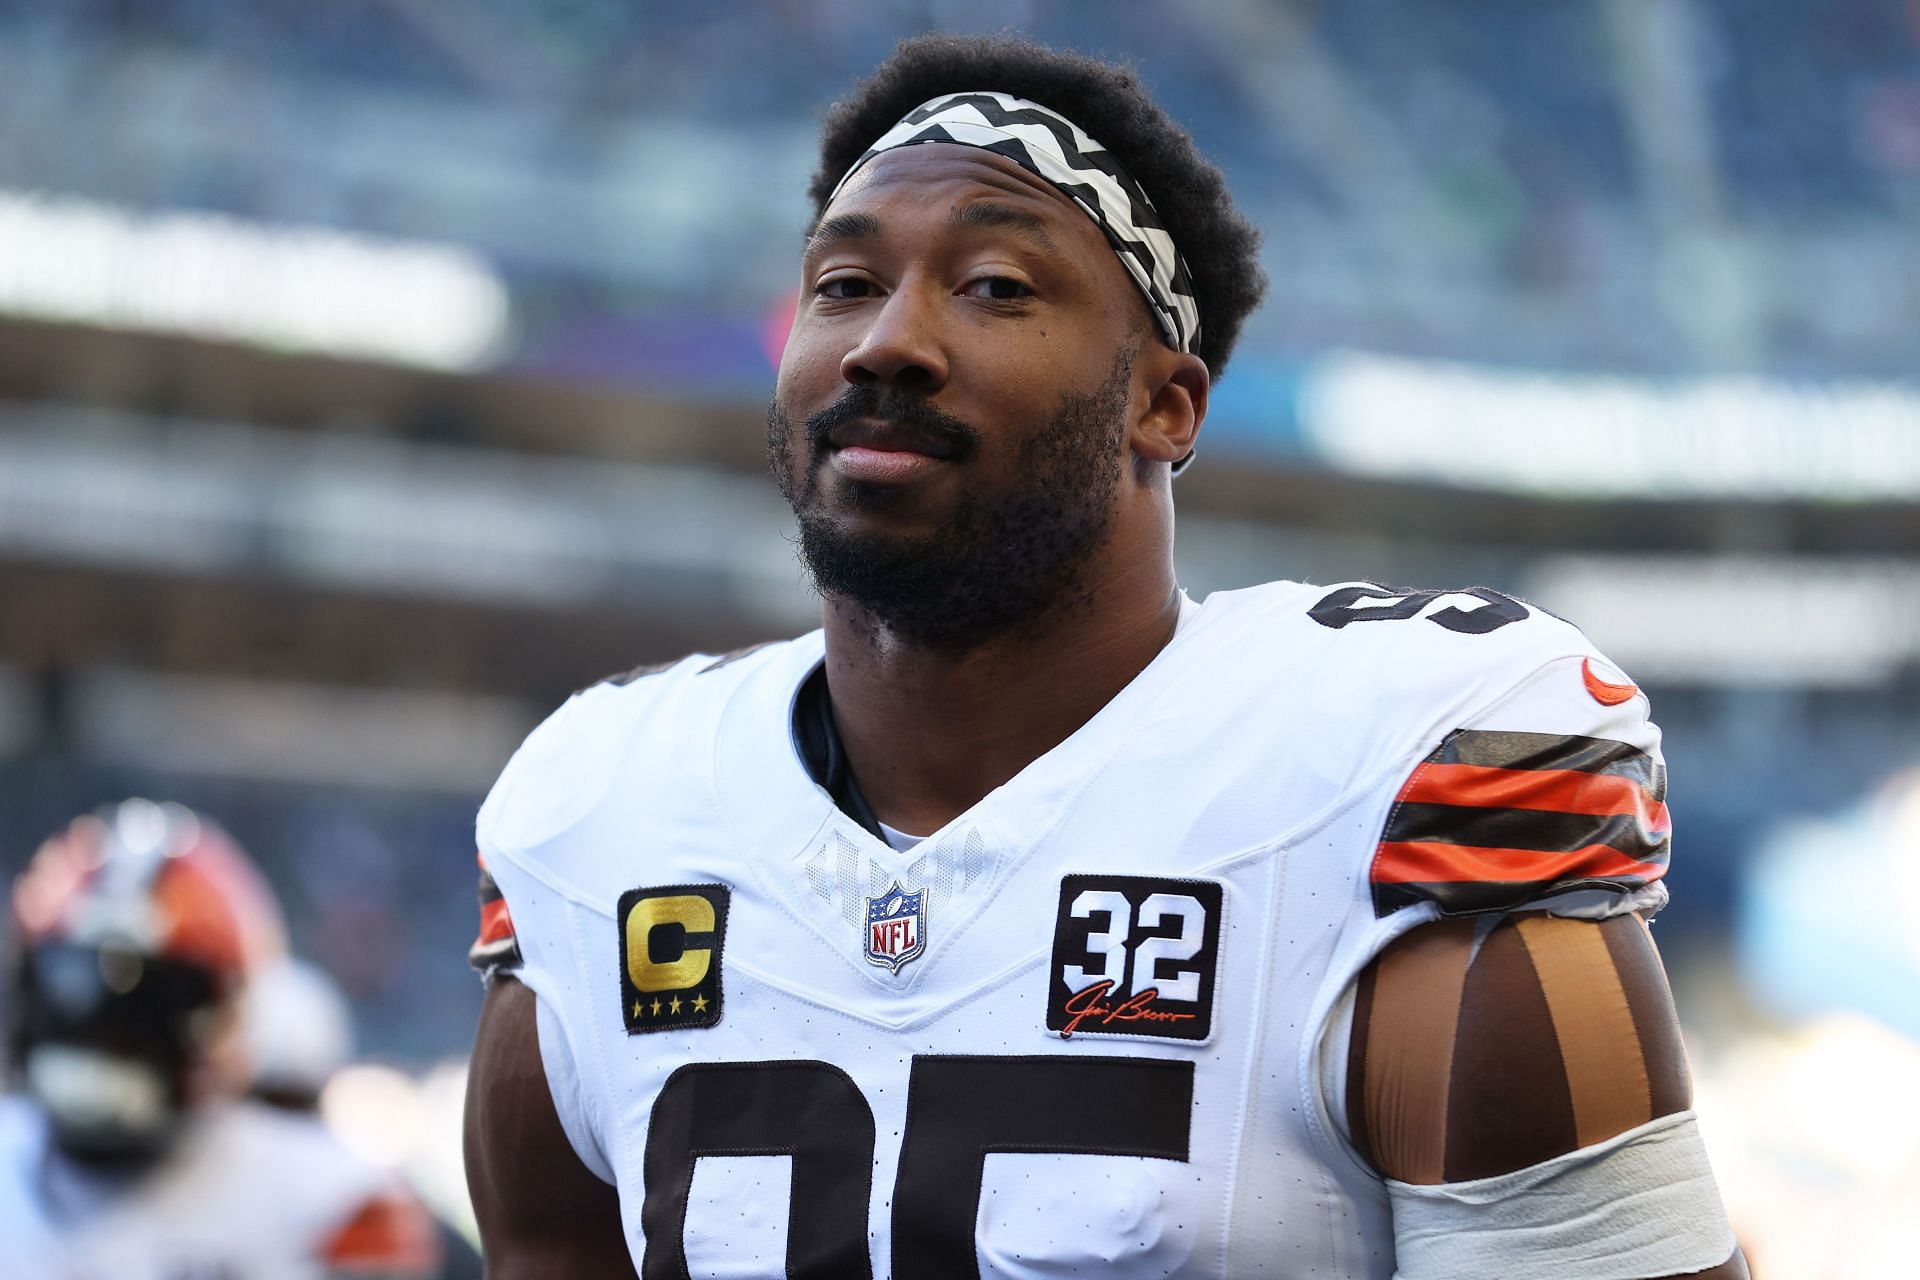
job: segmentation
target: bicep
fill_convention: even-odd
[[[468,1184],[480,1230],[489,1276],[497,1280],[556,1275],[632,1276],[634,1272],[621,1224],[618,1192],[587,1169],[572,1148],[555,1108],[541,1061],[533,992],[504,974],[492,981],[480,1021],[469,1074],[464,1139]]]
[[[1356,988],[1346,1085],[1348,1127],[1356,1149],[1386,1178],[1417,1185],[1464,1182],[1507,1175],[1605,1141],[1691,1106],[1691,1084],[1670,988],[1644,922],[1632,914],[1596,922],[1529,912],[1489,920],[1449,919],[1415,929],[1388,947],[1363,974]],[[1697,1274],[1712,1280],[1732,1280],[1747,1274],[1738,1250],[1723,1265]]]
[[[1535,913],[1507,916],[1491,926],[1474,919],[1447,920],[1416,929],[1387,948],[1360,979],[1349,1062],[1348,1114],[1357,1147],[1387,1176],[1416,1185],[1468,1180],[1516,1170],[1609,1138],[1690,1106],[1691,1088],[1672,997],[1643,922],[1629,914],[1598,923]]]

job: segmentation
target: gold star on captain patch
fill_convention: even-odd
[[[658,1016],[662,1009],[662,1002],[656,998],[652,1003],[650,1007],[653,1015]]]
[[[633,1018],[638,1019],[643,1016],[643,1006],[637,1000],[633,1007]]]
[[[703,995],[697,993],[692,1005],[692,1009],[697,1013],[703,1012],[708,1004]]]
[[[678,1015],[681,1010],[681,1000],[676,996],[671,999],[669,1009],[671,1014]]]

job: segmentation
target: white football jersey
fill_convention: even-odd
[[[388,1202],[386,1176],[342,1147],[317,1120],[242,1102],[216,1106],[195,1120],[160,1164],[134,1176],[104,1176],[64,1158],[52,1147],[43,1113],[23,1096],[0,1097],[0,1230],[7,1274],[44,1280],[300,1280],[328,1276],[330,1263],[394,1257],[390,1246],[369,1253],[367,1236],[388,1230],[371,1210]]]
[[[1211,596],[1145,670],[1077,732],[916,847],[901,853],[842,813],[797,755],[791,722],[796,693],[824,656],[820,633],[723,660],[705,656],[578,694],[528,739],[482,808],[483,961],[509,967],[538,994],[543,1061],[568,1135],[588,1166],[618,1186],[630,1252],[643,1276],[1390,1277],[1393,1241],[1384,1186],[1340,1136],[1341,997],[1391,938],[1445,912],[1492,912],[1545,900],[1583,914],[1659,906],[1666,855],[1664,777],[1644,698],[1567,623],[1499,594],[1280,584]]]

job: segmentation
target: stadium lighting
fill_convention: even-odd
[[[1534,565],[1526,585],[1527,597],[1566,617],[1581,619],[1597,645],[1643,680],[1782,688],[1870,688],[1892,679],[1903,666],[1920,659],[1920,568],[1903,558],[1688,554],[1684,555],[1572,555],[1545,557]]]
[[[1799,384],[1754,377],[1709,377],[1664,383],[1624,377],[1508,370],[1344,351],[1318,361],[1302,376],[1300,426],[1310,445],[1337,467],[1360,474],[1575,498],[1700,497],[1897,500],[1920,498],[1920,388],[1898,383]]]
[[[268,224],[207,212],[141,212],[78,197],[0,190],[0,312],[61,322],[178,333],[294,351],[387,361],[444,370],[469,370],[485,365],[505,340],[509,310],[506,285],[479,255],[455,245],[361,235],[327,228]]]

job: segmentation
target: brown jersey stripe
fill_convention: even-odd
[[[1650,1090],[1642,1047],[1623,985],[1601,927],[1594,922],[1535,914],[1519,918],[1517,929],[1538,975],[1560,1047],[1575,1117],[1578,1146],[1585,1147],[1623,1133],[1651,1120]]]
[[[1417,929],[1388,948],[1377,960],[1365,1042],[1362,1109],[1375,1166],[1389,1176],[1411,1183],[1429,1184],[1444,1181],[1448,1103],[1454,1038],[1475,928],[1474,923],[1446,921]]]
[[[1551,853],[1575,851],[1593,845],[1607,845],[1635,861],[1648,862],[1665,853],[1669,831],[1649,824],[1642,815],[1561,813],[1535,809],[1481,808],[1442,804],[1401,804],[1395,809],[1382,836],[1385,842],[1438,842],[1466,846],[1525,849]]]
[[[1627,743],[1607,739],[1515,731],[1458,730],[1448,736],[1428,759],[1435,764],[1458,764],[1492,768],[1532,770],[1563,770],[1628,778],[1649,790],[1656,799],[1664,799],[1665,771],[1646,753]]]
[[[1435,901],[1445,915],[1516,909],[1532,901],[1580,887],[1636,888],[1663,877],[1669,856],[1670,816],[1664,803],[1665,770],[1651,755],[1627,743],[1588,737],[1512,731],[1456,730],[1408,778],[1389,814],[1370,871],[1376,913],[1383,914],[1421,900]]]
[[[467,958],[470,967],[484,974],[519,969],[524,962],[516,938],[510,935],[504,939],[484,945],[477,943],[470,947]]]
[[[1462,990],[1446,1117],[1447,1145],[1444,1180],[1461,1181],[1513,1172],[1572,1150],[1578,1145],[1575,1112],[1565,1072],[1547,1067],[1559,1061],[1560,1051],[1550,1011],[1531,960],[1517,930],[1509,920],[1494,928],[1482,943]]]
[[[1520,910],[1549,896],[1585,889],[1603,889],[1628,893],[1651,882],[1655,877],[1598,877],[1589,879],[1571,878],[1544,883],[1531,880],[1518,881],[1374,883],[1373,892],[1376,913],[1382,917],[1402,908],[1429,902],[1436,904],[1443,916],[1454,917]]]
[[[1676,1113],[1693,1105],[1688,1063],[1677,1016],[1667,993],[1667,979],[1645,922],[1636,915],[1608,920],[1601,927],[1622,983],[1643,1052],[1653,1118]]]
[[[1477,807],[1539,810],[1598,815],[1639,815],[1652,826],[1667,825],[1666,806],[1631,778],[1563,769],[1511,769],[1437,763],[1426,765],[1416,771],[1398,797],[1401,804],[1425,803]]]

